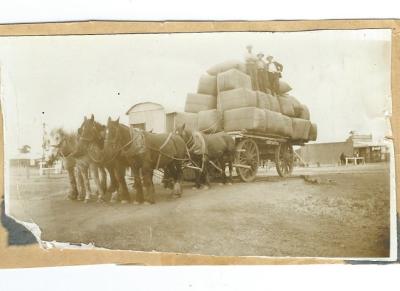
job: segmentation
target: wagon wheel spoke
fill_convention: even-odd
[[[240,141],[236,148],[237,149],[235,163],[239,164],[236,168],[236,172],[237,172],[242,181],[249,182],[254,180],[256,176],[258,168],[259,160],[259,152],[257,144],[251,139],[247,139]],[[240,166],[248,166],[251,168],[242,167]]]
[[[288,144],[281,144],[280,146],[276,148],[275,156],[276,168],[280,176],[283,177],[287,176],[291,174],[293,169],[293,156],[294,158],[292,145]]]

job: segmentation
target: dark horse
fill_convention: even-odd
[[[136,175],[141,171],[143,178],[143,183],[146,190],[146,200],[150,203],[155,203],[155,196],[154,186],[152,181],[154,169],[163,169],[165,174],[167,173],[173,178],[174,184],[172,194],[178,197],[182,195],[181,183],[182,179],[182,162],[185,160],[187,151],[185,143],[181,137],[173,133],[152,133],[136,129],[131,129],[131,143],[128,148],[124,150],[124,154],[127,159],[132,162],[136,170],[135,177],[135,184],[139,193],[142,193],[142,188],[141,179]]]
[[[197,131],[192,131],[183,125],[176,128],[176,133],[182,136],[189,149],[191,159],[200,170],[196,171],[196,187],[199,188],[202,181],[206,187],[210,187],[208,167],[212,166],[221,172],[224,184],[232,182],[232,178],[233,164],[235,156],[235,143],[233,138],[225,132],[220,132],[212,134],[207,134]],[[226,164],[228,164],[229,170],[229,177],[228,182],[225,172]]]
[[[93,113],[90,119],[84,117],[84,121],[78,131],[79,137],[76,151],[71,156],[78,157],[85,156],[87,161],[90,163],[99,194],[98,201],[104,201],[109,199],[106,197],[106,193],[113,193],[117,188],[117,181],[113,169],[110,164],[107,164],[104,158],[104,145],[106,126],[103,125],[95,121]],[[107,168],[110,178],[110,185],[108,189],[107,188],[105,167]],[[100,173],[100,181],[98,175],[98,170]]]
[[[105,162],[110,169],[112,169],[118,184],[118,199],[122,202],[128,202],[132,200],[129,194],[128,188],[125,179],[126,168],[131,168],[134,176],[134,186],[136,190],[136,196],[133,200],[139,203],[144,203],[143,190],[141,187],[141,181],[139,168],[135,167],[133,159],[128,159],[125,155],[125,150],[129,147],[132,142],[129,127],[120,123],[119,118],[114,121],[110,118],[108,118],[104,147],[104,158]]]

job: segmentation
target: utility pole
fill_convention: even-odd
[[[43,120],[42,127],[42,160],[43,164],[45,160],[45,152],[47,148],[47,137],[46,124]]]

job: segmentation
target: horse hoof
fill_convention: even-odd
[[[209,187],[208,186],[204,186],[203,189],[204,190],[209,190]]]
[[[137,201],[133,201],[133,205],[138,205],[141,204]]]
[[[121,200],[121,204],[127,204],[130,202],[127,200]]]
[[[217,184],[220,186],[221,186],[225,185],[222,183]]]
[[[226,184],[230,186],[233,184],[230,182],[228,183]]]

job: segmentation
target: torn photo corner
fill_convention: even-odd
[[[311,259],[335,262],[391,262],[397,260],[396,191],[394,141],[397,129],[392,120],[397,120],[392,81],[394,74],[399,75],[399,63],[394,61],[392,26],[370,29],[353,25],[320,29],[316,20],[313,30],[200,32],[161,33],[155,29],[140,33],[84,33],[58,34],[0,35],[0,78],[4,155],[4,212],[2,224],[8,239],[5,248],[20,245],[36,248],[35,253],[54,249],[96,251],[124,251],[128,253],[170,253],[218,258],[231,256],[233,264],[241,258],[279,260],[307,261]]]

